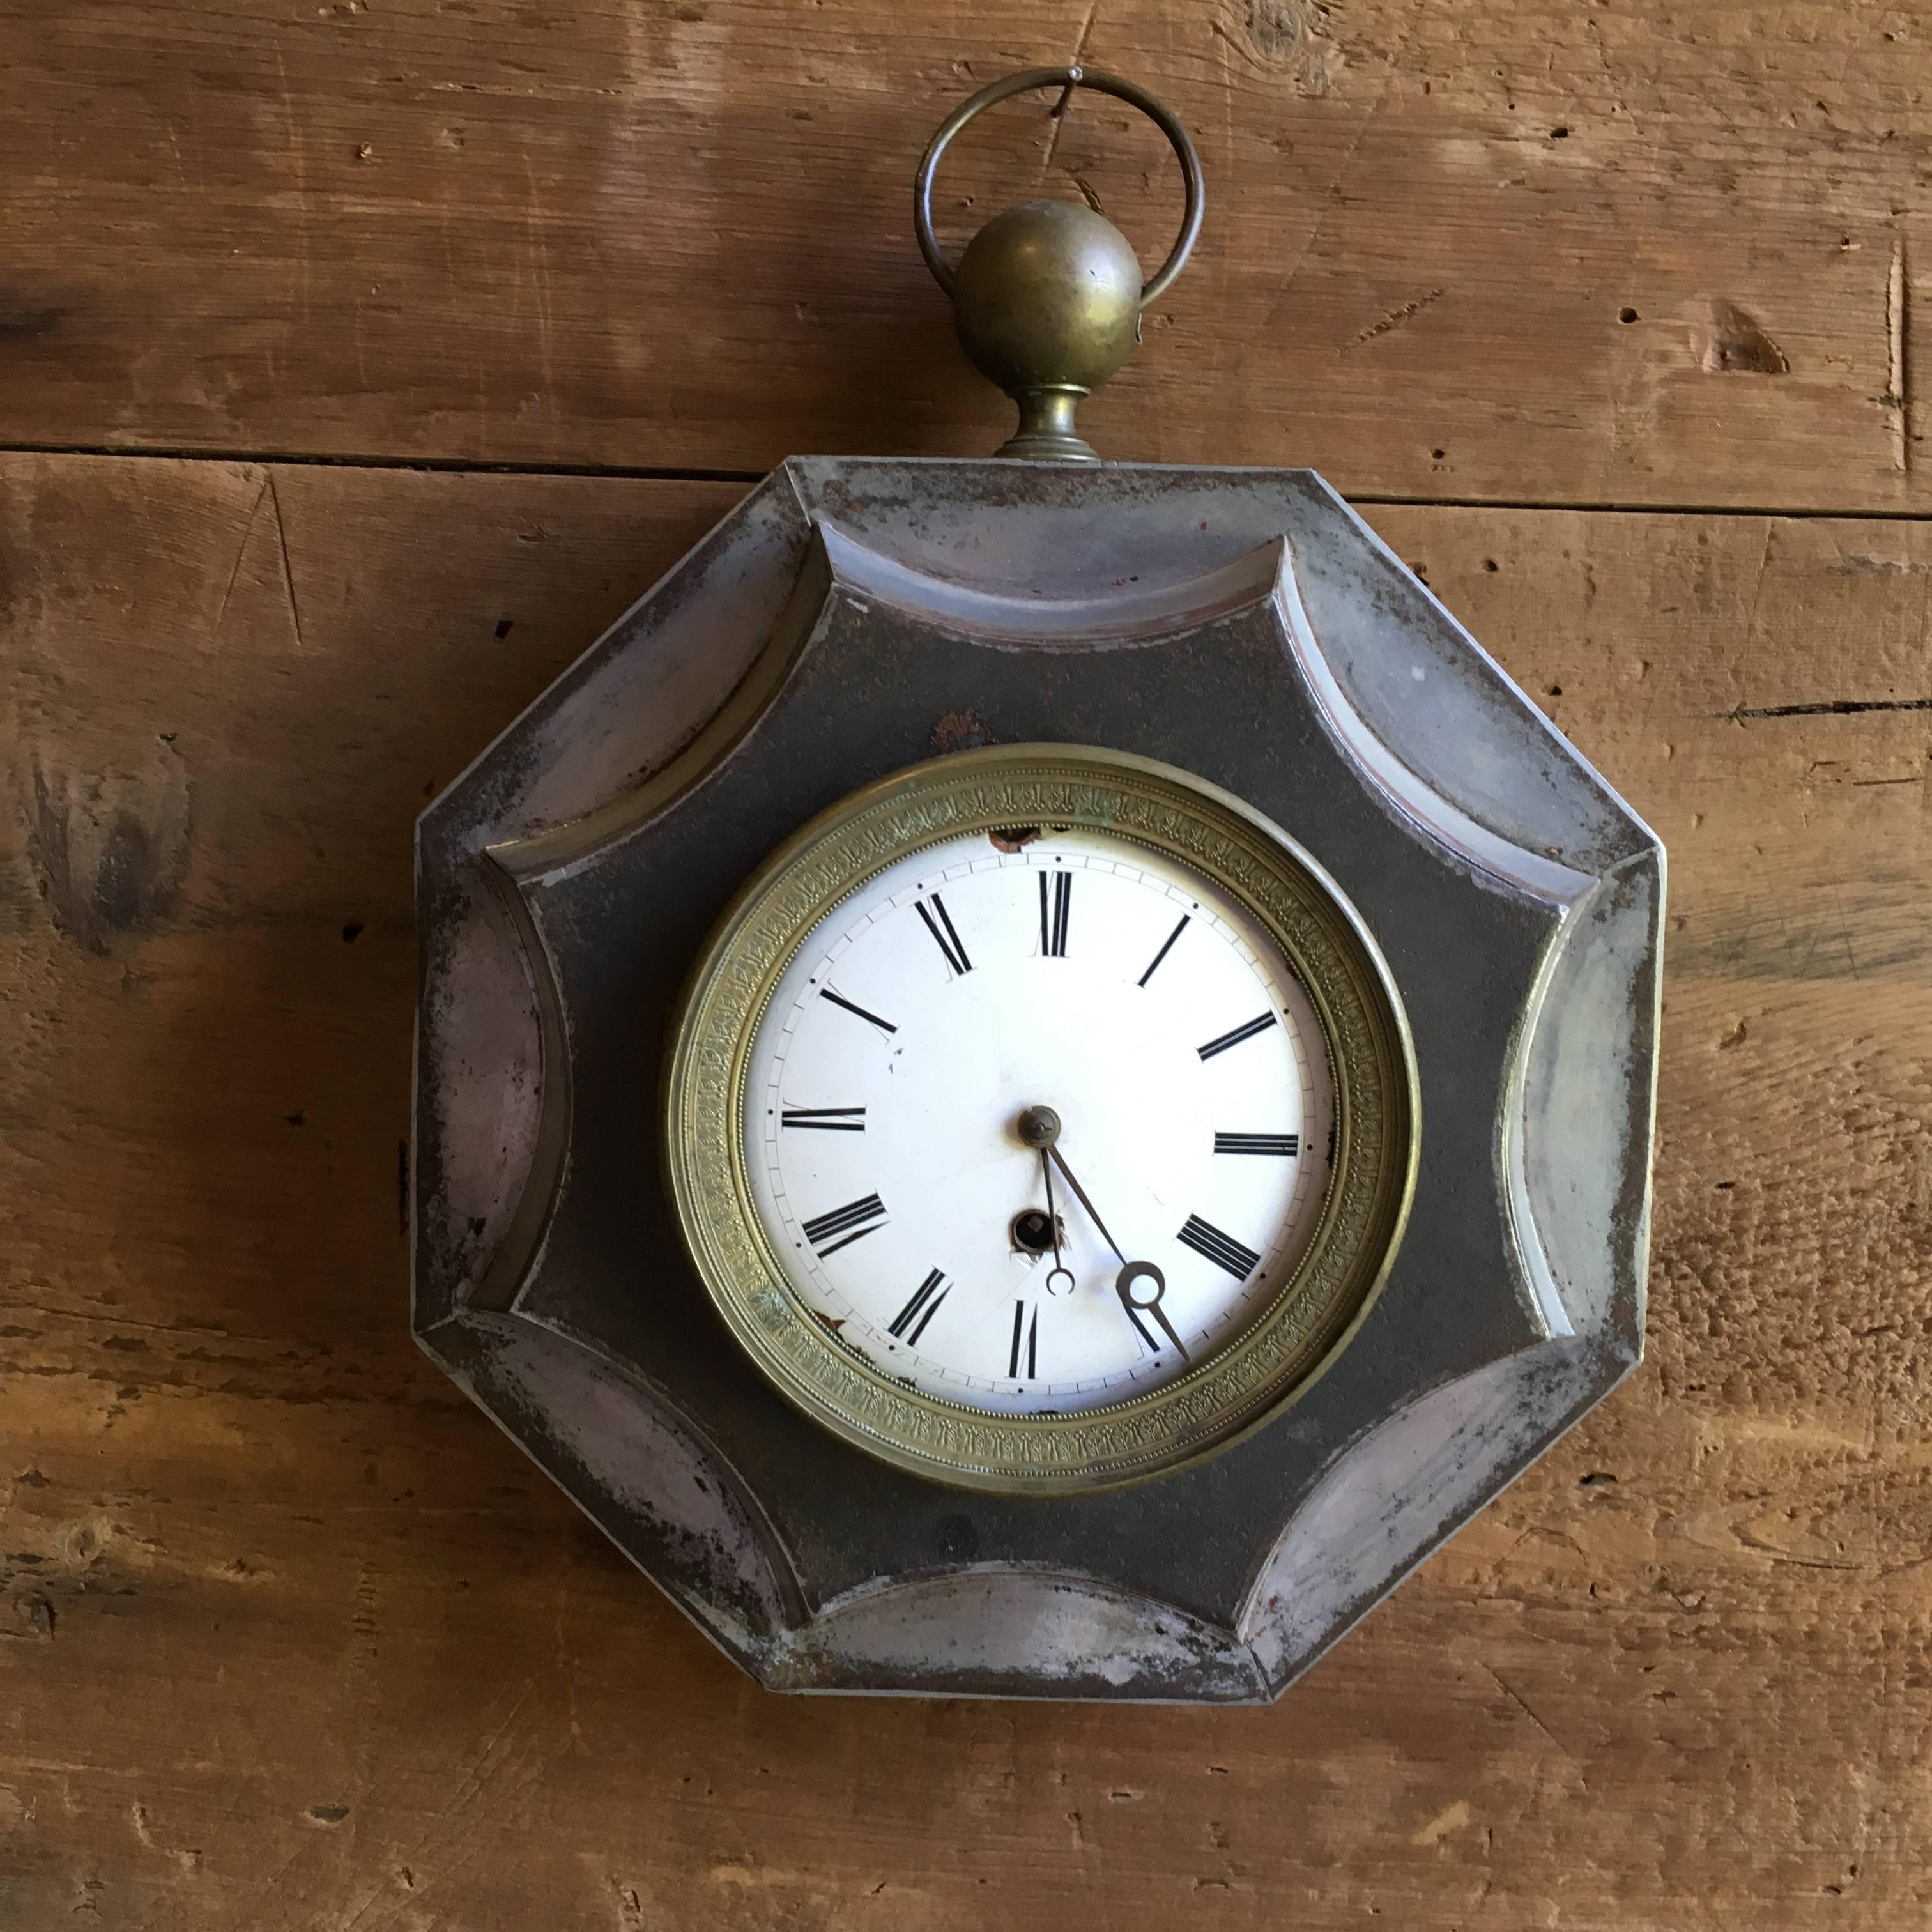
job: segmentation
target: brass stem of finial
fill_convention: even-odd
[[[1070,386],[1026,391],[1015,397],[1020,412],[1017,431],[996,453],[999,457],[1020,460],[1066,460],[1098,463],[1098,454],[1076,433],[1076,418],[1077,404],[1090,392],[1084,388]]]
[[[978,368],[1016,402],[1021,415],[1017,431],[998,453],[1010,458],[1093,462],[1099,458],[1076,430],[1076,404],[1118,369],[1139,340],[1142,312],[1170,285],[1186,261],[1202,224],[1205,194],[1199,158],[1184,128],[1166,105],[1133,83],[1111,74],[1072,67],[1026,70],[991,84],[955,110],[934,134],[920,164],[914,188],[914,230],[928,267],[952,302],[961,344]],[[952,136],[984,110],[1022,92],[1052,86],[1062,90],[1054,113],[1063,112],[1075,88],[1085,87],[1123,99],[1154,120],[1173,147],[1183,172],[1186,202],[1180,233],[1162,267],[1144,282],[1132,246],[1109,220],[1085,206],[1052,200],[1030,202],[993,218],[968,245],[956,269],[946,262],[932,226],[931,200],[938,163]]]

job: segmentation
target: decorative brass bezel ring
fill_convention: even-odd
[[[1413,1047],[1399,994],[1376,943],[1332,879],[1287,833],[1228,793],[1176,769],[1136,757],[1076,746],[1027,744],[971,750],[912,766],[858,790],[814,818],[770,856],[735,896],[700,956],[680,1006],[664,1093],[666,1179],[692,1259],[719,1312],[755,1364],[780,1393],[832,1432],[904,1471],[953,1486],[1006,1493],[1063,1493],[1121,1486],[1174,1471],[1219,1451],[1279,1414],[1326,1370],[1361,1326],[1393,1263],[1412,1198],[1420,1138],[1420,1101]],[[1280,946],[1307,991],[1324,1034],[1336,1093],[1336,1150],[1321,1216],[1301,1261],[1268,1306],[1243,1332],[1172,1383],[1095,1410],[1046,1418],[992,1413],[922,1394],[886,1374],[804,1309],[752,1205],[742,1130],[748,1062],[759,1024],[781,975],[824,916],[910,852],[965,833],[1034,824],[1095,830],[1140,843],[1202,873],[1244,904]]]

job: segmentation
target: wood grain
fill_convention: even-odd
[[[408,832],[414,811],[731,500],[716,485],[18,455],[1,461],[0,976],[10,1022],[0,1099],[0,1923],[31,1928],[512,1932],[512,1928],[1102,1927],[1897,1927],[1925,1916],[1932,1624],[1924,1526],[1931,1202],[1921,1148],[1932,1088],[1928,764],[1932,530],[1912,524],[1419,508],[1378,512],[1379,526],[1664,835],[1674,871],[1649,1359],[1640,1375],[1269,1712],[776,1699],[742,1681],[409,1346],[398,1190],[413,988]]]
[[[1354,495],[1877,512],[1932,507],[1914,375],[1932,344],[1924,195],[1932,146],[1920,22],[1884,0],[1808,0],[1770,10],[1708,0],[1667,10],[1530,0],[1214,0],[1186,9],[1136,0],[897,10],[848,0],[78,0],[58,8],[0,0],[0,164],[8,182],[0,281],[0,442],[211,451],[759,473],[792,452],[980,453],[1004,434],[1006,408],[966,370],[910,237],[908,182],[929,129],[978,84],[1016,65],[1077,58],[1136,75],[1168,97],[1196,133],[1210,179],[1210,221],[1196,262],[1154,316],[1138,362],[1087,413],[1103,451],[1154,460],[1313,464]],[[956,243],[997,208],[1040,191],[1096,201],[1157,261],[1178,218],[1178,174],[1153,129],[1090,96],[1062,122],[1018,104],[973,129],[942,179],[943,224]]]

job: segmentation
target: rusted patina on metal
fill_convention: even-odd
[[[414,1160],[415,1324],[424,1347],[716,1642],[773,1688],[1258,1701],[1275,1695],[1396,1581],[1626,1374],[1641,1351],[1664,861],[1658,841],[1346,505],[1311,472],[802,458],[778,470],[430,807],[418,829],[423,946]],[[1409,1231],[1384,1294],[1359,1337],[1294,1409],[1210,1462],[1130,1491],[1047,1500],[968,1494],[899,1472],[818,1430],[764,1383],[712,1312],[659,1184],[656,1094],[679,990],[706,932],[744,877],[806,818],[866,781],[965,742],[1096,744],[1174,764],[1233,790],[1292,832],[1338,880],[1377,934],[1411,1017],[1422,1087],[1423,1160]]]

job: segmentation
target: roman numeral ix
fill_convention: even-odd
[[[875,1192],[862,1199],[830,1211],[802,1224],[803,1234],[821,1259],[868,1235],[885,1222],[887,1211]]]
[[[935,892],[928,904],[926,900],[915,900],[916,909],[926,928],[944,956],[950,970],[956,976],[962,976],[972,970],[971,964],[940,896]]]
[[[865,1107],[828,1108],[785,1108],[781,1114],[782,1126],[788,1128],[860,1132],[865,1131]]]
[[[1041,952],[1043,957],[1065,958],[1072,875],[1063,871],[1050,876],[1043,871],[1039,875]]]
[[[890,1324],[890,1334],[915,1347],[926,1329],[949,1294],[952,1284],[940,1270],[930,1270],[920,1286]]]
[[[1217,1154],[1296,1157],[1300,1150],[1298,1135],[1217,1132],[1214,1137],[1214,1151]]]
[[[1190,1216],[1177,1237],[1181,1242],[1240,1280],[1244,1282],[1260,1259],[1259,1254],[1198,1216]]]
[[[1204,1062],[1274,1027],[1278,1023],[1275,1015],[1270,1011],[1198,1047],[1198,1057]]]

